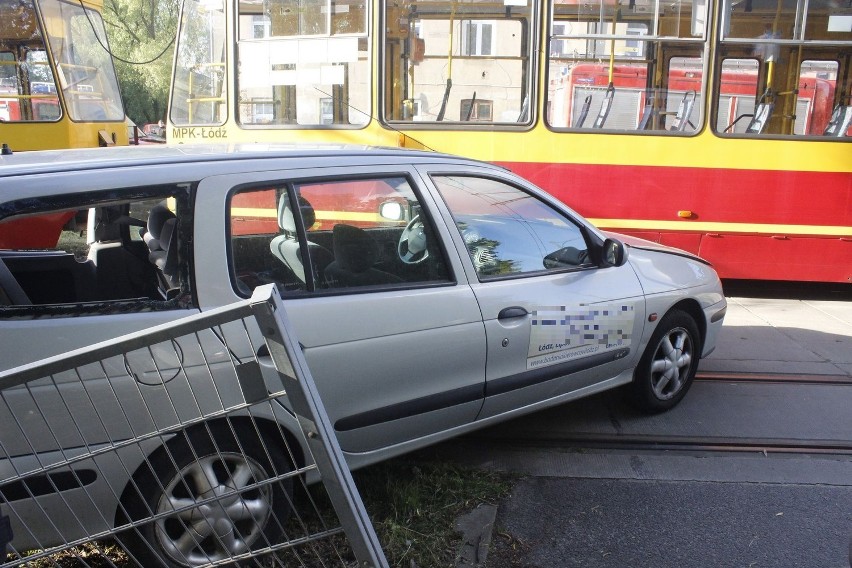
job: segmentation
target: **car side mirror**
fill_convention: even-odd
[[[626,249],[624,244],[617,240],[607,238],[602,247],[601,267],[613,267],[622,266],[626,261]]]
[[[401,221],[405,220],[405,210],[399,202],[393,201],[388,201],[380,204],[379,209],[379,215],[384,219],[395,221]]]

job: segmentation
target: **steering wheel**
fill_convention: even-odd
[[[401,261],[406,264],[417,264],[423,262],[430,256],[427,247],[427,240],[423,224],[418,214],[407,224],[400,237],[397,249],[398,255]]]

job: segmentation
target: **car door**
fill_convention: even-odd
[[[1,284],[6,297],[0,303],[0,368],[6,370],[198,313],[190,288],[188,234],[189,195],[185,184],[161,182],[146,186],[138,174],[115,177],[96,170],[80,175],[47,178],[47,184],[36,175],[13,180],[31,190],[27,197],[0,203],[0,269],[6,273]],[[150,410],[134,392],[159,393],[183,370],[211,362],[180,338],[98,364],[87,366],[4,390],[0,407],[0,432],[24,431],[26,435],[6,441],[5,455],[25,456],[34,450],[46,464],[55,459],[67,459],[63,450],[117,441],[148,430],[153,420],[162,428],[177,419],[169,404]],[[153,223],[149,211],[161,211],[163,223],[172,228],[172,238],[152,239]],[[209,354],[224,351],[214,334],[201,334]],[[154,261],[169,256],[169,263],[162,266],[170,273],[169,290],[161,288],[166,276]],[[25,192],[11,183],[8,194],[19,197]],[[42,240],[37,245],[26,241],[34,234]],[[116,391],[129,396],[116,398]],[[171,254],[158,254],[168,248]]]
[[[215,176],[202,181],[197,191],[195,235],[198,297],[203,308],[226,304],[246,296],[259,284],[276,282],[343,450],[352,453],[370,452],[410,442],[472,422],[481,409],[484,385],[485,334],[476,298],[467,283],[460,257],[451,243],[446,247],[447,227],[432,212],[434,202],[416,188],[411,168],[367,166],[255,173],[235,176]],[[403,260],[398,241],[410,224],[429,241],[419,256]],[[390,204],[395,216],[390,219],[379,214],[383,204]],[[225,232],[217,223],[200,220],[227,219]]]
[[[188,251],[172,251],[174,280],[170,285],[173,289],[168,299],[157,281],[158,268],[149,258],[149,249],[143,238],[148,212],[157,204],[170,203],[175,247],[184,246],[188,239],[177,237],[185,227],[179,218],[188,211],[188,195],[184,186],[159,183],[150,187],[140,186],[134,176],[127,176],[128,186],[117,185],[113,178],[97,171],[88,175],[62,178],[62,192],[46,190],[44,195],[2,203],[2,210],[13,213],[0,219],[0,259],[7,277],[3,284],[17,288],[13,298],[0,303],[0,337],[3,347],[0,369],[7,369],[197,313],[188,285]],[[37,233],[42,241],[34,246],[27,244],[26,233]],[[31,182],[24,178],[20,183],[38,186],[38,175]]]
[[[481,307],[487,338],[486,400],[480,418],[485,418],[558,397],[570,398],[628,381],[643,328],[645,305],[639,280],[630,266],[599,268],[602,241],[591,228],[515,179],[503,179],[497,174],[471,170],[448,173],[439,171],[424,172],[435,185],[457,230],[456,243],[465,253],[472,288]]]

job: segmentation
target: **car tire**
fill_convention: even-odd
[[[227,425],[225,428],[197,428],[190,432],[182,432],[153,454],[134,476],[123,500],[130,519],[140,521],[222,493],[222,499],[145,523],[120,535],[121,544],[143,566],[154,565],[182,568],[220,561],[277,543],[292,509],[293,497],[293,482],[292,478],[267,484],[263,482],[293,470],[285,452],[276,445],[267,445],[252,427],[239,431],[239,441]],[[262,484],[237,494],[233,490],[255,484]]]
[[[634,372],[630,401],[640,410],[651,413],[663,412],[676,406],[684,397],[692,384],[697,368],[701,351],[701,342],[698,327],[694,319],[684,311],[675,309],[663,317],[654,332]]]

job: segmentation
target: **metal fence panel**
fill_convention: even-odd
[[[349,472],[276,289],[271,285],[259,288],[249,300],[0,373],[0,553],[7,542],[9,555],[0,556],[0,568],[43,560],[47,566],[70,556],[83,565],[201,566],[243,561],[262,566],[383,566],[387,563]]]

